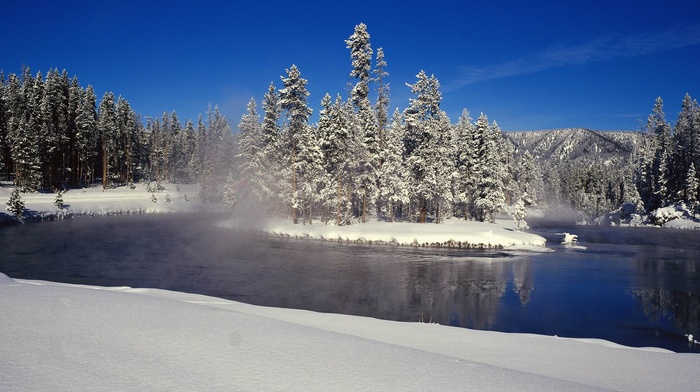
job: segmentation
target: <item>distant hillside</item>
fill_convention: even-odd
[[[640,141],[644,134],[639,132],[625,131],[597,131],[580,128],[535,131],[511,132],[504,132],[505,136],[513,142],[518,152],[528,150],[536,159],[541,160],[573,161],[583,159],[602,158],[600,159],[625,158],[633,151],[635,145]]]

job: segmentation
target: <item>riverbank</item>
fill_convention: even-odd
[[[15,280],[0,274],[0,369],[0,388],[4,391],[43,390],[305,390],[413,390],[417,389],[527,391],[556,390],[581,391],[604,390],[630,391],[661,390],[687,391],[696,390],[695,372],[700,365],[700,355],[678,354],[659,349],[634,349],[599,340],[574,339],[525,334],[509,334],[418,323],[396,322],[361,317],[255,306],[206,296],[160,290],[84,286],[29,280]]]
[[[296,224],[281,220],[266,220],[257,223],[256,230],[272,236],[351,243],[378,244],[405,246],[463,248],[468,249],[502,249],[546,251],[546,240],[539,235],[517,230],[511,220],[498,220],[494,223],[467,221],[454,218],[446,220],[440,224],[423,224],[400,222],[372,222],[343,226],[326,225],[322,223],[310,225]],[[219,227],[230,229],[246,229],[248,224],[235,218],[217,223]]]
[[[150,191],[147,184],[140,183],[131,188],[124,186],[113,189],[104,189],[100,186],[80,189],[71,189],[62,194],[63,206],[59,207],[55,204],[56,193],[22,193],[21,197],[25,204],[25,210],[22,217],[26,221],[37,221],[63,219],[82,216],[92,216],[153,213],[195,212],[207,208],[196,199],[198,184],[163,184],[163,189]],[[0,187],[0,225],[16,223],[15,216],[4,208],[11,195],[12,188],[10,183],[2,183]],[[155,183],[150,185],[155,188]]]

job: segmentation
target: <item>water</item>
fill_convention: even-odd
[[[272,238],[214,228],[217,216],[190,214],[184,215],[151,215],[86,218],[0,228],[0,271],[12,277],[96,285],[158,288],[205,294],[254,304],[350,314],[402,321],[429,321],[455,326],[509,332],[521,332],[572,337],[605,339],[625,345],[664,347],[675,351],[700,353],[700,347],[687,344],[684,333],[700,334],[700,232],[674,230],[541,226],[537,230],[557,252],[541,254],[515,254],[497,251],[472,251],[344,244]],[[576,233],[587,250],[572,250],[559,245],[562,230]]]

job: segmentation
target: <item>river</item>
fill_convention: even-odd
[[[534,231],[546,238],[553,253],[512,253],[501,251],[457,250],[331,243],[274,238],[216,228],[217,216],[203,214],[171,214],[100,217],[19,225],[0,229],[0,271],[10,277],[95,285],[167,289],[215,296],[253,304],[348,314],[403,321],[423,321],[477,329],[603,339],[625,345],[663,347],[679,352],[700,353],[700,346],[689,344],[683,334],[700,335],[700,231],[645,228],[608,228],[536,224]],[[570,249],[559,244],[562,231],[577,233],[585,250]]]

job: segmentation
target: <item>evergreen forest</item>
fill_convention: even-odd
[[[217,107],[209,107],[205,114],[182,124],[175,111],[145,118],[135,112],[125,98],[106,91],[98,101],[93,86],[82,87],[77,77],[53,69],[33,74],[27,66],[18,74],[0,75],[0,176],[21,192],[55,192],[73,188],[131,186],[138,182],[199,183],[199,199],[206,203],[221,203],[234,209],[243,203],[261,204],[265,212],[306,224],[317,223],[344,225],[379,219],[439,223],[449,217],[491,222],[504,211],[522,217],[527,209],[573,209],[590,221],[611,211],[644,214],[665,206],[678,205],[699,213],[700,111],[697,101],[686,94],[675,122],[667,121],[661,98],[656,99],[643,131],[618,134],[591,131],[581,132],[586,148],[574,157],[570,148],[551,153],[563,139],[550,140],[548,154],[525,141],[534,136],[504,132],[482,112],[474,120],[466,108],[454,123],[441,108],[442,97],[439,79],[421,70],[407,87],[412,95],[406,108],[391,109],[388,65],[382,48],[373,50],[366,24],[359,24],[344,42],[350,54],[349,76],[352,82],[345,94],[325,94],[321,99],[316,123],[311,123],[308,83],[297,66],[291,65],[280,78],[279,86],[272,82],[259,103],[251,99],[235,133]],[[615,152],[605,155],[598,145],[610,145]]]

